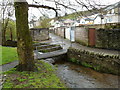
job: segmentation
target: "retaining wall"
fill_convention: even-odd
[[[67,55],[68,55],[68,60],[78,64],[80,64],[87,67],[93,68],[95,70],[102,72],[115,74],[120,75],[120,69],[119,71],[120,63],[120,58],[119,54],[117,55],[111,55],[99,53],[88,51],[75,49],[73,48],[69,48]]]

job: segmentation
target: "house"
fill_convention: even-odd
[[[85,21],[84,17],[80,19],[80,24],[85,24]]]
[[[29,28],[33,28],[34,27],[39,26],[40,22],[39,18],[38,20],[36,20],[32,19],[29,23]]]
[[[94,18],[93,24],[105,24],[104,19],[104,15],[103,15],[100,13],[92,15]]]
[[[35,25],[36,20],[33,20],[33,19],[29,22],[28,26],[29,24],[29,28],[33,28]]]
[[[85,24],[93,24],[94,20],[94,18],[92,17],[86,17],[85,20]]]
[[[54,19],[50,21],[50,25],[53,26],[54,26],[55,20]]]
[[[93,24],[94,18],[90,16],[86,16],[88,17],[83,17],[78,21],[80,22],[76,24],[80,24],[78,26],[86,24]]]
[[[63,24],[64,22],[64,26],[69,27],[73,25],[74,23],[74,21],[70,19],[65,19],[67,20],[64,20]]]
[[[107,6],[104,11],[106,12],[106,14],[104,18],[105,23],[120,23],[120,1],[116,3],[111,5]]]
[[[61,26],[61,23],[59,21],[55,21],[54,26],[56,28]]]

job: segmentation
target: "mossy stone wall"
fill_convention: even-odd
[[[67,56],[68,54],[68,60],[78,64],[80,64],[87,67],[93,68],[95,70],[102,72],[115,74],[120,75],[119,66],[120,68],[120,56],[118,55],[110,55],[99,53],[88,51],[75,49],[73,48],[69,48],[68,51]]]

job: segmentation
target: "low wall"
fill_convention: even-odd
[[[96,31],[96,43],[95,47],[103,48],[112,49],[120,50],[120,30],[119,29],[117,30],[109,30],[99,29],[97,30]]]
[[[94,52],[82,50],[75,49],[73,48],[69,48],[68,51],[67,56],[68,54],[68,60],[78,64],[80,64],[87,67],[93,68],[94,70],[102,72],[115,74],[120,75],[119,66],[120,68],[120,56],[118,55],[108,55]]]
[[[42,41],[50,39],[49,38],[49,29],[47,28],[32,28],[31,30],[30,28],[32,39],[35,41]]]
[[[87,29],[84,27],[75,27],[75,41],[79,43],[84,45],[88,45],[88,29]]]

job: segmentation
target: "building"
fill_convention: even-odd
[[[111,5],[107,6],[104,11],[106,12],[106,14],[104,18],[105,23],[120,23],[120,1],[116,3]]]

